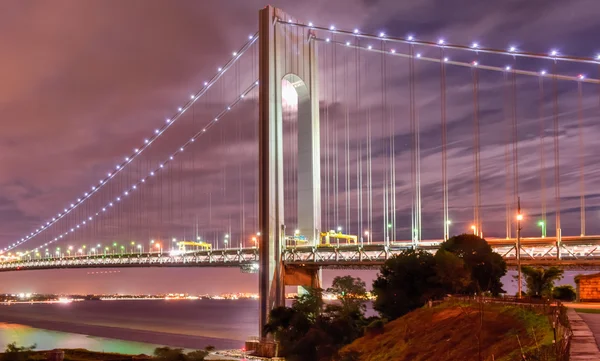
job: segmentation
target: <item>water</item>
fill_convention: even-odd
[[[88,301],[63,304],[19,304],[8,306],[0,305],[0,347],[14,341],[21,345],[37,344],[39,349],[68,348],[85,348],[89,350],[135,354],[143,353],[151,354],[155,347],[164,345],[192,349],[197,349],[212,345],[219,349],[242,348],[246,337],[257,334],[258,316],[258,302],[254,300],[140,300],[138,301]]]

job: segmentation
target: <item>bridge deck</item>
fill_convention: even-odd
[[[89,255],[62,257],[38,258],[29,256],[18,260],[0,262],[0,272],[23,270],[33,270],[75,268],[168,267],[242,267],[252,271],[252,265],[258,265],[258,248],[244,248],[197,251],[184,254],[152,253],[131,253],[107,255]],[[411,247],[411,242],[399,241],[388,245],[382,243],[362,244],[333,244],[326,246],[306,246],[285,248],[282,255],[284,264],[289,267],[358,268],[377,268],[389,258]],[[600,236],[592,237],[564,237],[560,250],[560,258],[554,238],[523,238],[522,243],[522,264],[546,266],[553,265],[566,268],[587,269],[600,269]],[[516,266],[516,248],[514,239],[496,239],[492,238],[487,241],[497,253],[502,255],[510,267]],[[418,247],[435,253],[442,240],[421,242]]]

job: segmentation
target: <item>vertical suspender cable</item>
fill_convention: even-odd
[[[421,229],[420,218],[421,214],[420,199],[419,165],[420,161],[419,150],[419,133],[418,120],[416,114],[416,93],[415,86],[416,80],[414,44],[409,44],[409,105],[410,131],[412,136],[411,153],[411,160],[412,208],[411,237],[414,249],[416,248],[421,238]]]
[[[345,153],[346,157],[345,162],[345,222],[344,228],[347,229],[348,234],[353,234],[350,231],[350,187],[350,162],[349,139],[349,129],[350,125],[349,120],[349,104],[348,89],[349,85],[348,68],[348,60],[349,56],[346,50],[344,68],[344,92],[345,114]]]
[[[580,214],[581,230],[580,235],[583,236],[586,234],[585,224],[586,226],[585,201],[585,162],[583,124],[583,96],[582,83],[581,80],[578,84],[578,114],[579,146],[580,168]]]
[[[512,211],[511,172],[511,165],[510,146],[512,134],[508,125],[506,126],[505,157],[505,200],[506,212],[505,216],[506,224],[506,239],[511,239],[512,224],[511,209]],[[505,122],[508,122],[509,116],[509,105],[510,101],[509,94],[509,85],[507,72],[503,74],[504,112]]]
[[[472,68],[473,88],[473,101],[474,121],[473,136],[474,142],[473,147],[474,169],[474,220],[474,224],[478,233],[482,237],[483,235],[482,224],[480,212],[481,201],[480,178],[480,144],[479,113],[479,76],[477,67]]]
[[[546,190],[545,167],[545,131],[544,108],[544,97],[545,99],[544,90],[543,77],[539,77],[539,108],[540,130],[540,168],[541,190],[541,216],[542,238],[545,238],[546,234],[546,229],[547,225],[546,214],[547,213],[546,206]]]
[[[556,61],[553,66],[553,112],[554,134],[554,178],[555,194],[556,234],[556,244],[557,258],[561,259],[561,234],[560,211],[560,176],[559,137],[558,94],[558,87],[556,70]]]
[[[518,135],[517,112],[517,94],[516,77],[516,73],[513,68],[511,79],[511,107],[512,141],[512,148],[513,170],[513,194],[514,204],[516,205],[518,201],[519,195],[519,175],[518,152],[518,141],[519,143]],[[508,216],[512,218],[512,214]]]
[[[444,56],[444,50],[442,46],[440,49],[440,64],[441,74],[440,79],[441,101],[441,115],[442,137],[442,178],[443,200],[443,216],[444,240],[447,240],[449,236],[449,226],[448,203],[449,203],[448,196],[447,164],[447,131],[446,108],[446,70]]]

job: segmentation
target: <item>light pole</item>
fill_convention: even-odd
[[[539,221],[538,224],[541,228],[542,233],[541,238],[545,238],[546,236],[546,226],[544,222],[545,221]]]
[[[141,255],[143,251],[142,245],[140,244],[138,244],[137,247],[139,251],[140,256]]]
[[[477,229],[475,225],[472,225],[471,228],[473,230],[473,234],[476,235],[477,235]]]
[[[172,238],[171,251],[175,250],[174,249],[175,244],[176,245],[177,240],[176,238]]]
[[[224,244],[224,248],[227,249],[229,237],[229,234],[227,234],[225,235]]]
[[[364,232],[364,233],[367,238],[367,244],[370,244],[371,243],[370,238],[370,233],[368,230]]]
[[[252,241],[254,242],[254,248],[258,248],[257,241],[257,237],[252,237]]]
[[[520,197],[518,197],[518,202],[517,225],[517,248],[516,252],[518,271],[518,298],[520,299],[522,296],[522,282],[521,261],[520,253],[521,249],[521,222],[523,219],[523,215],[521,214],[520,201]]]

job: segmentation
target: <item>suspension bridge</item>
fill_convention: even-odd
[[[158,127],[140,135],[139,143],[123,147],[123,156],[98,180],[56,209],[28,233],[10,241],[1,251],[0,271],[66,268],[128,267],[238,267],[259,274],[261,325],[272,307],[283,303],[284,286],[318,284],[320,268],[376,267],[395,254],[409,248],[435,249],[452,234],[473,233],[482,237],[513,266],[519,254],[523,263],[578,268],[600,267],[600,230],[586,229],[586,210],[596,210],[595,178],[589,176],[598,167],[594,139],[585,139],[586,132],[600,115],[600,81],[587,75],[598,71],[600,57],[572,57],[551,49],[546,53],[535,53],[509,45],[506,49],[488,47],[481,43],[456,44],[444,39],[426,40],[410,35],[402,37],[300,21],[271,6],[260,11],[259,30],[220,67]],[[522,243],[517,249],[517,199],[522,202]]]

